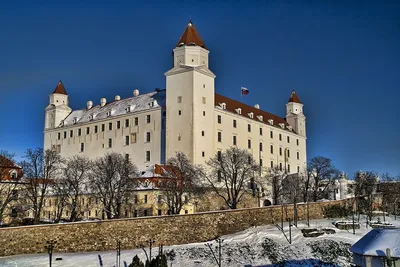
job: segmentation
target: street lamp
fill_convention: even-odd
[[[49,256],[49,267],[53,266],[52,265],[52,258],[53,250],[57,242],[58,241],[53,240],[50,240],[46,241],[45,249],[46,247],[47,251]]]

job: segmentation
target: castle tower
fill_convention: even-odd
[[[214,138],[213,134],[214,106],[214,81],[216,76],[208,69],[209,63],[208,57],[209,51],[197,31],[191,20],[187,25],[181,37],[173,50],[174,60],[174,65],[172,69],[165,73],[166,77],[166,158],[174,157],[176,152],[184,152],[192,162],[196,164],[203,164],[209,157],[213,156],[213,146],[212,141]]]
[[[54,128],[59,126],[62,121],[69,115],[72,110],[69,106],[68,100],[68,96],[64,86],[61,80],[60,80],[52,94],[50,95],[49,104],[46,108],[45,123],[45,129],[49,129]]]
[[[293,127],[294,131],[300,135],[305,137],[306,135],[306,118],[303,113],[303,105],[299,98],[294,90],[293,90],[290,97],[288,102],[286,105],[286,120],[289,125]]]

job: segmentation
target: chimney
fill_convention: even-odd
[[[260,109],[260,108],[259,104],[256,104],[255,103],[254,108],[259,109]]]
[[[115,101],[118,101],[122,98],[118,95],[115,96]]]
[[[105,106],[106,102],[106,98],[101,98],[100,102],[100,106],[103,107]]]
[[[136,88],[133,92],[133,94],[135,97],[139,95],[139,90],[137,89]]]
[[[93,104],[93,102],[92,101],[88,101],[87,104],[87,108],[88,110],[92,108]]]

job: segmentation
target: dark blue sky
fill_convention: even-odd
[[[48,97],[59,80],[63,81],[69,95],[72,108],[84,108],[88,99],[98,103],[101,97],[112,99],[117,93],[123,97],[131,96],[133,89],[138,88],[143,92],[151,91],[156,87],[165,88],[165,73],[172,65],[172,49],[182,33],[190,17],[210,51],[210,68],[216,75],[216,92],[240,100],[240,85],[246,86],[251,93],[242,100],[251,106],[258,102],[262,109],[281,116],[285,115],[285,106],[292,89],[296,90],[305,107],[308,135],[308,158],[319,155],[331,157],[337,167],[351,175],[359,169],[400,174],[400,126],[399,122],[400,52],[400,1],[206,1],[71,1],[9,1],[0,5],[0,110],[2,125],[0,129],[0,147],[21,155],[25,149],[43,145],[44,109],[48,103]]]

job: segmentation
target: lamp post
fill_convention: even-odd
[[[53,240],[50,240],[46,241],[45,249],[46,247],[47,251],[49,256],[49,267],[53,266],[52,265],[52,258],[53,250],[57,242],[58,241]]]
[[[121,246],[121,242],[120,240],[116,240],[116,245],[117,243],[116,248],[117,252],[116,259],[116,267],[120,267],[120,258]]]
[[[152,258],[152,246],[156,241],[153,239],[148,239],[150,240],[147,240],[148,245],[149,243],[149,262],[151,262]]]

